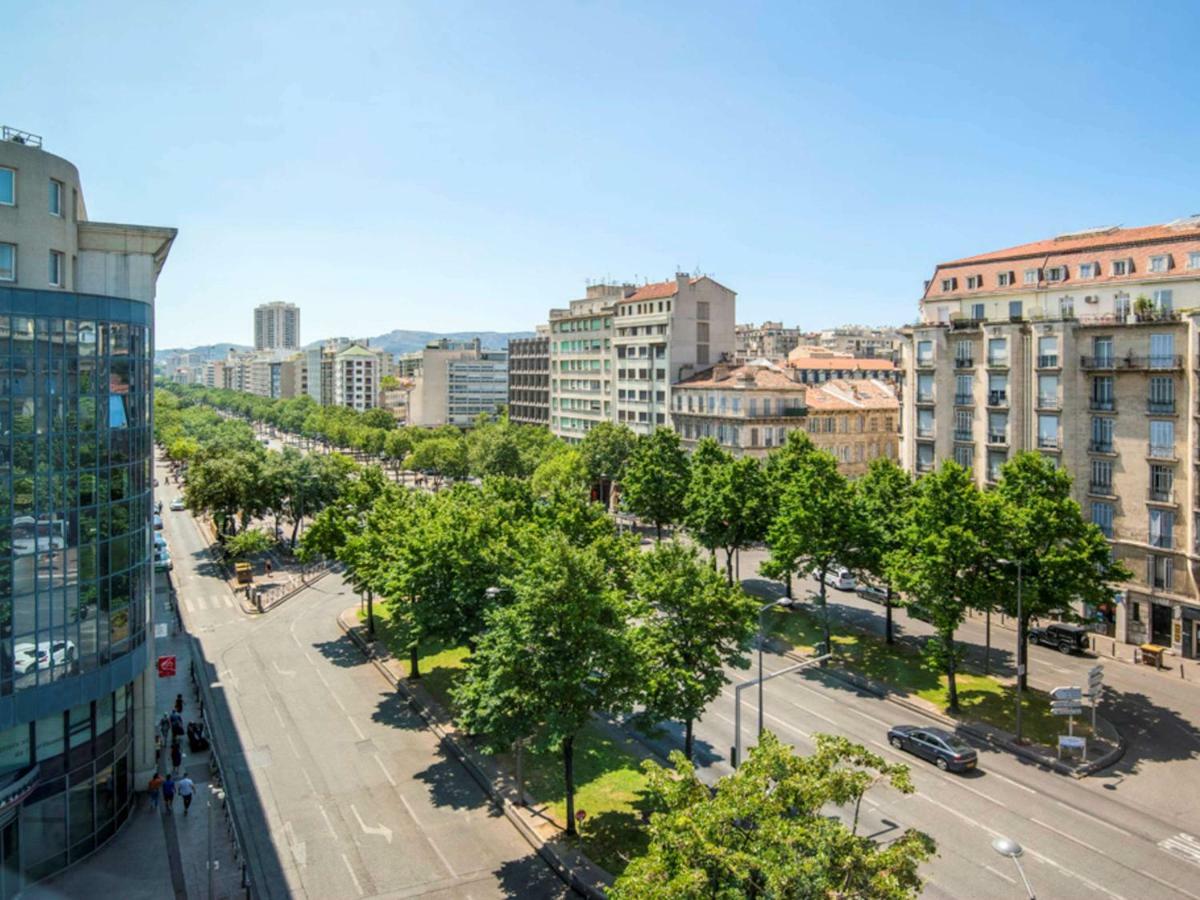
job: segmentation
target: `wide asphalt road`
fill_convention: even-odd
[[[195,520],[187,512],[165,512],[165,528],[175,565],[174,575],[187,627],[199,640],[209,667],[219,751],[226,762],[230,792],[240,815],[260,893],[267,897],[432,897],[459,898],[571,896],[567,890],[459,764],[450,757],[337,627],[336,616],[354,599],[339,577],[332,574],[263,617],[247,618],[213,570]],[[177,492],[160,469],[159,495],[167,506]]]

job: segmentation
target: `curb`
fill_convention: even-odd
[[[1112,723],[1098,715],[1097,720],[1104,723],[1117,737],[1116,747],[1100,757],[1078,766],[1071,766],[1055,758],[1038,752],[1030,747],[1000,736],[987,727],[954,719],[898,696],[892,691],[850,671],[836,668],[810,670],[850,685],[910,711],[929,717],[955,730],[961,730],[988,744],[1035,763],[1041,767],[1079,780],[1115,763],[1124,755],[1127,745],[1124,738]],[[785,649],[784,656],[802,662],[807,658]]]
[[[544,841],[521,817],[511,802],[471,757],[455,737],[448,732],[432,715],[426,707],[377,657],[365,640],[352,627],[347,625],[339,614],[337,621],[339,626],[351,639],[364,655],[398,692],[412,711],[418,715],[440,742],[466,770],[543,860],[568,887],[589,900],[606,900],[605,891],[583,879],[550,842]]]

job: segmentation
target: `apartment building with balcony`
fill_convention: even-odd
[[[672,385],[705,368],[734,358],[736,293],[706,276],[694,277],[678,272],[674,280],[643,285],[616,302],[613,324],[616,423],[628,425],[637,434],[647,434],[661,426],[670,426]]]
[[[891,387],[878,380],[839,380],[808,386],[799,380],[799,371],[762,359],[741,365],[719,364],[676,383],[672,393],[672,427],[680,434],[683,447],[692,451],[703,438],[712,438],[734,455],[762,458],[786,442],[789,431],[806,430],[815,445],[833,454],[842,473],[852,476],[864,473],[871,460],[881,456],[898,458],[899,400]]]
[[[409,424],[424,426],[454,425],[465,428],[471,426],[480,414],[494,416],[506,405],[508,396],[508,366],[507,351],[483,349],[479,338],[459,343],[445,339],[434,342],[415,354],[407,354],[402,370],[403,377],[412,379],[412,389],[407,400]]]
[[[734,358],[736,362],[742,363],[758,359],[777,361],[783,360],[795,348],[807,340],[808,335],[797,327],[785,327],[782,322],[765,321],[761,325],[743,324],[735,325],[735,345]]]
[[[508,413],[510,421],[515,423],[536,425],[548,427],[550,423],[550,339],[548,326],[542,324],[534,337],[509,340],[508,349]]]
[[[1095,229],[941,264],[925,287],[919,323],[906,329],[902,366],[908,389],[904,396],[902,460],[920,475],[949,457],[972,469],[981,487],[995,482],[1002,464],[1018,451],[1035,450],[1070,472],[1083,513],[1103,530],[1134,575],[1110,605],[1080,611],[1096,629],[1130,642],[1154,641],[1192,658],[1200,645],[1200,601],[1195,567],[1200,561],[1197,485],[1200,411],[1197,372],[1200,313],[1200,216],[1153,227]]]
[[[585,297],[571,301],[566,309],[552,309],[549,314],[550,428],[553,434],[575,444],[599,422],[613,420],[614,413],[613,321],[617,302],[635,289],[631,285],[599,283],[587,286]]]

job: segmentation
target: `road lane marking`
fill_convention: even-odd
[[[294,755],[299,759],[301,755],[297,746],[290,732],[285,734]]]
[[[350,862],[345,853],[342,853],[341,856],[345,864],[347,870],[354,884],[359,896],[364,896],[364,891],[359,881],[354,872]]]
[[[425,838],[427,842],[439,859],[451,877],[457,878],[458,875],[436,843],[434,841],[415,813],[407,798],[401,795],[401,800],[409,816],[414,824]]]
[[[277,660],[273,660],[273,665],[277,673],[284,676],[294,676],[295,672],[292,670],[286,670],[281,668]]]
[[[1013,786],[1030,794],[1037,794],[1037,791],[1010,778],[989,768],[985,770],[985,774],[990,777],[995,777]]]
[[[301,767],[301,771],[309,787],[310,791],[314,794],[316,794],[316,790],[315,785],[309,775],[306,767]]]
[[[917,796],[938,807],[965,822],[984,831],[994,837],[999,837],[1000,834],[968,816],[940,802],[925,794],[918,793]]]
[[[1200,865],[1200,841],[1188,833],[1182,832],[1158,842],[1159,848],[1179,858],[1196,865]]]
[[[851,706],[846,706],[845,708],[854,713],[860,716],[878,724],[886,728],[891,728],[890,724],[879,718],[870,714],[857,709]]]
[[[347,715],[346,717],[349,722],[360,740],[365,740],[365,736],[357,724],[354,719]]]
[[[1003,808],[1008,808],[1006,804],[964,783],[959,778],[943,778],[945,782],[951,784],[969,791],[984,799],[989,801]]]
[[[286,723],[284,719],[279,711],[278,707],[272,703],[271,707],[278,721],[281,728],[286,729]]]
[[[387,769],[379,754],[375,752],[374,758],[388,781],[392,787],[396,787],[397,783]]]
[[[1102,851],[1093,845],[1058,828],[1033,817],[1029,817],[1029,821],[1057,834],[1062,837],[1073,842],[1102,856],[1107,855]]]
[[[332,838],[336,841],[338,838],[337,832],[332,825],[331,821],[326,811],[322,805],[318,804],[318,808],[324,820],[326,827]]]
[[[1200,896],[1192,893],[1169,882],[1168,882],[1146,870],[1139,869],[1138,872],[1146,877],[1151,879],[1177,892],[1194,900],[1200,900]]]
[[[989,865],[985,864],[983,867],[994,875],[1014,885],[1017,883],[1016,880],[1000,872]]]
[[[1077,814],[1126,836],[1133,837],[1132,833],[1121,827],[1108,822],[1082,810],[1065,803],[1055,800],[1056,804]]]

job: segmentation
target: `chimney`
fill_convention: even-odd
[[[680,290],[684,289],[688,284],[690,280],[688,273],[682,272],[677,272],[676,277],[677,285]]]

